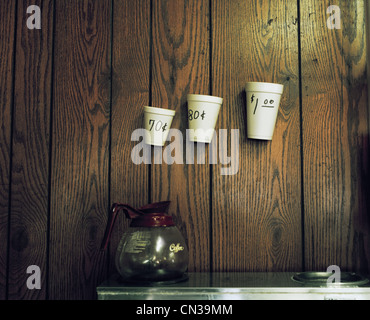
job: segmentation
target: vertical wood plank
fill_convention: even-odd
[[[11,156],[11,115],[13,96],[12,98],[13,88],[13,73],[14,45],[16,9],[16,1],[0,1],[0,8],[0,75],[1,73],[0,82],[0,244],[0,300],[6,299],[7,271],[8,236],[9,198],[10,166]]]
[[[106,276],[106,255],[100,253],[100,245],[103,237],[109,199],[109,138],[110,98],[110,31],[111,1],[74,1],[56,1],[54,77],[53,122],[51,184],[51,192],[49,274],[49,299],[90,299],[96,296],[96,287]]]
[[[305,237],[305,268],[311,270],[325,270],[330,264],[338,265],[341,269],[369,271],[369,231],[370,221],[368,217],[369,208],[368,197],[369,193],[368,142],[369,137],[366,76],[366,64],[365,1],[337,1],[340,10],[341,22],[341,29],[329,29],[327,25],[329,1],[319,1],[303,0],[301,4],[302,42],[302,78],[303,158]]]
[[[135,207],[140,207],[148,202],[149,165],[143,163],[138,165],[133,162],[131,155],[134,147],[140,143],[139,141],[131,141],[131,137],[134,130],[143,127],[143,106],[149,105],[149,96],[150,32],[150,0],[127,1],[123,0],[115,0],[113,10],[113,19],[112,86],[113,101],[112,106],[111,161],[111,202],[127,203]],[[115,272],[115,255],[117,246],[129,222],[122,216],[117,218],[110,245],[110,272]]]
[[[187,121],[187,106],[186,97],[187,93],[209,94],[209,2],[205,0],[173,0],[169,1],[161,0],[154,0],[153,5],[152,25],[153,41],[153,53],[152,106],[177,110],[171,128],[181,130],[183,137],[183,144],[185,148]],[[200,165],[195,158],[195,164],[186,164],[185,149],[176,151],[174,152],[183,152],[183,164],[179,163],[168,165],[164,162],[152,165],[152,174],[151,193],[152,201],[171,200],[170,211],[173,215],[180,230],[187,239],[190,255],[189,260],[189,271],[204,271],[209,270],[210,231],[209,190],[210,172],[208,164],[208,156],[205,156],[205,164]],[[162,149],[155,146],[162,156]],[[171,142],[179,145],[177,140]]]
[[[212,0],[212,93],[225,99],[224,104],[220,112],[219,127],[229,129],[229,147],[230,145],[230,129],[240,129],[239,158],[239,172],[234,175],[220,175],[220,169],[225,165],[219,164],[213,168],[212,200],[213,214],[212,218],[213,262],[214,271],[284,271],[301,269],[301,248],[300,137],[299,87],[297,2],[292,0],[278,1]],[[274,136],[271,142],[246,139],[246,101],[245,84],[249,81],[274,82],[284,84],[285,88],[281,101]]]
[[[14,117],[13,134],[12,177],[11,197],[9,273],[9,299],[45,299],[47,286],[46,281],[47,267],[46,262],[47,256],[48,198],[49,164],[49,140],[50,118],[53,22],[53,1],[38,1],[20,0],[18,4],[18,8],[15,77]],[[41,273],[41,290],[29,290],[26,285],[28,276],[27,269],[31,265],[39,266]],[[28,17],[27,8],[32,5],[37,5],[41,11],[41,29],[28,29],[26,23]]]

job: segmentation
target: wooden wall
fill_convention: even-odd
[[[367,100],[365,1],[267,0],[15,0],[0,2],[0,247],[0,299],[90,299],[96,297],[95,287],[114,272],[114,254],[122,233],[128,225],[123,216],[118,219],[109,250],[104,252],[99,251],[111,203],[119,201],[138,206],[154,201],[171,200],[171,212],[186,238],[190,251],[189,271],[283,271],[324,270],[334,263],[344,270],[370,272],[370,229],[369,114]],[[172,126],[185,133],[187,126],[187,93],[211,94],[224,98],[216,129],[228,129],[228,153],[231,157],[231,129],[239,129],[238,159],[239,169],[236,175],[221,175],[222,163],[211,164],[206,146],[204,164],[178,164],[153,164],[135,165],[131,159],[131,151],[138,142],[131,141],[132,131],[142,127],[143,105],[150,105],[177,110]],[[285,85],[273,140],[268,142],[247,139],[245,125],[246,81],[278,82]],[[327,9],[333,3],[341,8],[341,29],[327,28]],[[41,269],[41,289],[27,289],[27,268],[35,264]],[[41,29],[28,30],[26,23],[30,4],[41,8]]]

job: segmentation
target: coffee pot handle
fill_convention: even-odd
[[[114,203],[111,208],[107,226],[103,240],[101,245],[101,249],[102,251],[106,250],[107,247],[111,237],[112,231],[118,214],[122,209],[125,213],[127,218],[132,219],[133,219],[143,214],[140,210],[134,208],[126,204],[116,203]]]

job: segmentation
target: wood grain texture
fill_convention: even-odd
[[[323,270],[333,263],[345,270],[356,270],[369,271],[369,205],[367,200],[369,192],[369,161],[368,152],[369,142],[366,73],[366,63],[365,2],[360,0],[351,2],[343,1],[337,2],[341,12],[341,29],[328,29],[326,22],[330,15],[325,12],[331,1],[306,1],[301,1],[302,47],[302,85],[303,151],[304,205],[305,265],[307,269]]]
[[[139,128],[143,128],[143,107],[149,104],[149,98],[150,32],[150,0],[128,1],[114,1],[113,12],[113,32],[114,36],[112,58],[112,120],[111,143],[111,202],[127,203],[135,207],[139,207],[148,203],[149,165],[143,163],[138,165],[134,163],[131,156],[136,145],[139,145],[140,141],[131,141],[132,133]],[[129,223],[123,215],[117,218],[110,245],[110,272],[115,272],[115,253],[118,244]]]
[[[220,175],[220,169],[225,165],[219,164],[213,169],[212,200],[213,214],[212,219],[213,271],[285,271],[301,269],[301,234],[300,149],[298,45],[297,5],[296,1],[235,1],[213,0],[211,4],[212,8],[212,94],[224,98],[224,104],[220,110],[219,127],[229,129],[229,146],[228,153],[230,157],[231,129],[240,129],[239,158],[239,172],[234,175]],[[274,136],[271,142],[246,139],[246,99],[245,84],[249,81],[274,82],[284,84],[285,88],[281,101]]]
[[[99,251],[107,216],[109,189],[108,179],[109,165],[110,75],[110,27],[111,5],[110,1],[71,1],[56,2],[54,77],[53,121],[51,185],[49,260],[49,299],[92,299],[96,293],[96,287],[106,276],[106,256]]]
[[[9,274],[9,288],[8,299],[45,299],[47,286],[46,280],[47,270],[46,262],[47,258],[48,198],[49,160],[49,140],[50,118],[52,59],[53,9],[53,1],[27,1],[18,1],[18,8],[15,76],[14,119],[13,132],[12,181],[11,196]],[[40,7],[41,13],[41,29],[29,30],[24,23],[30,15],[26,9],[31,5],[36,5]],[[26,285],[27,279],[30,275],[26,272],[29,265],[37,265],[41,271],[41,290],[29,290]]]
[[[185,145],[187,122],[187,104],[186,97],[187,93],[209,94],[209,2],[204,0],[170,0],[153,1],[152,26],[153,46],[152,106],[177,110],[171,128],[182,130],[184,150],[174,150],[175,154],[183,151],[182,163],[165,164],[152,164],[151,201],[171,200],[170,212],[175,217],[176,223],[182,233],[186,238],[190,252],[189,261],[189,271],[205,271],[210,269],[209,253],[210,233],[209,189],[210,173],[208,162],[208,155],[205,155],[205,164],[196,164],[186,164]],[[162,155],[163,150],[156,147]],[[167,143],[163,149],[167,147]]]
[[[9,194],[11,151],[11,126],[12,118],[11,114],[13,97],[12,98],[13,88],[13,81],[14,73],[12,72],[14,55],[14,45],[16,8],[15,1],[2,1],[0,4],[0,53],[1,58],[0,63],[0,95],[0,244],[0,300],[6,299],[7,283],[7,267],[9,208]]]
[[[0,2],[0,225],[0,299],[92,299],[96,297],[96,286],[115,272],[114,259],[117,245],[129,222],[122,216],[117,220],[109,252],[101,253],[100,248],[106,225],[109,207],[114,202],[125,202],[138,207],[150,201],[172,200],[170,211],[188,243],[190,255],[189,271],[283,271],[322,270],[335,263],[343,270],[370,272],[370,174],[368,89],[366,63],[367,55],[364,0],[337,0],[341,13],[341,30],[327,28],[329,0],[260,0],[256,1],[238,0],[78,0],[18,0]],[[216,127],[217,139],[221,129],[228,129],[227,154],[231,158],[231,129],[239,129],[239,171],[234,175],[221,175],[221,170],[228,166],[221,163],[218,150],[217,164],[210,164],[209,145],[205,146],[205,164],[198,164],[195,144],[194,164],[186,163],[185,134],[188,126],[186,97],[188,93],[210,94],[225,98]],[[130,141],[133,130],[143,127],[143,106],[150,105],[177,110],[171,128],[180,129],[183,135],[182,157],[184,164],[134,164],[131,157],[133,148],[141,141]],[[248,140],[246,136],[246,99],[245,84],[249,81],[278,82],[285,86],[272,142]],[[41,267],[41,290],[26,290],[26,267],[35,264]],[[42,30],[28,30],[26,8],[32,4],[40,5],[42,15]],[[148,148],[161,154],[172,142],[167,142],[163,148]]]

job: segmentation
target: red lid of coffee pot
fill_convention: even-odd
[[[132,219],[130,227],[162,227],[175,226],[172,217],[166,214],[171,201],[163,201],[146,205],[138,209],[136,209],[126,204],[114,203],[111,208],[110,215],[104,238],[102,243],[101,250],[105,250],[109,242],[114,224],[119,211],[124,211],[127,218]]]

